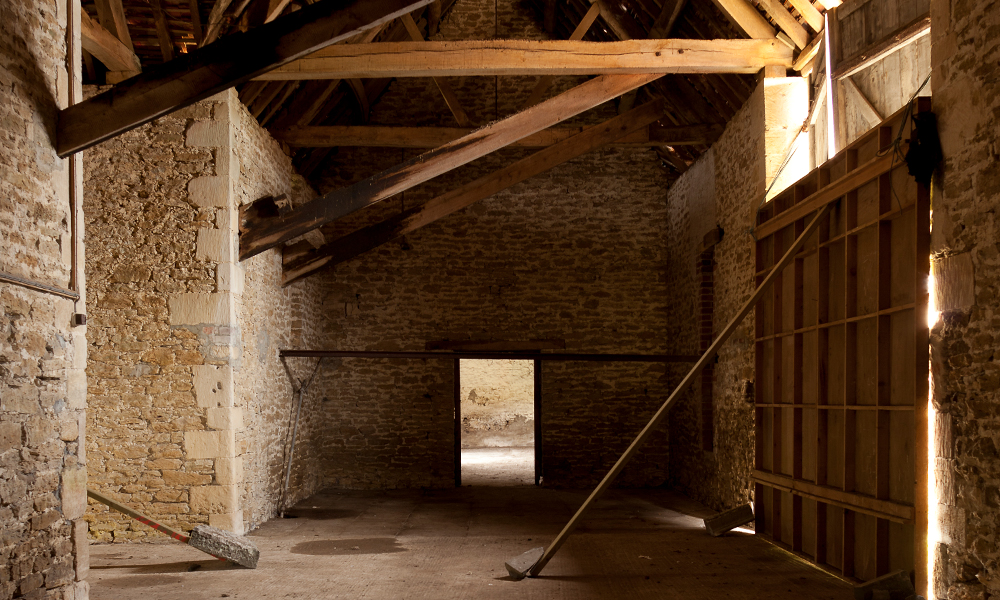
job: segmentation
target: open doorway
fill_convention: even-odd
[[[535,427],[534,360],[486,359],[464,359],[460,361],[461,413],[461,480],[463,485],[515,486],[535,484]]]

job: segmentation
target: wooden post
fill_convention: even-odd
[[[713,360],[720,347],[732,334],[769,289],[773,281],[793,259],[803,244],[817,229],[829,212],[831,206],[827,205],[817,210],[816,215],[788,249],[750,298],[709,347],[618,460],[612,468],[558,535],[530,571],[531,576],[537,576],[569,536],[592,505],[611,485],[621,471],[644,444],[660,424],[672,407],[693,383],[703,368]]]
[[[454,469],[455,487],[461,487],[462,483],[461,476],[461,430],[462,426],[461,411],[461,391],[460,368],[461,360],[457,358],[453,360],[454,400]]]
[[[540,486],[543,474],[542,455],[542,361],[535,358],[533,371],[534,385],[534,463],[535,486]]]

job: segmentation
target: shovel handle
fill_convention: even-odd
[[[189,543],[189,537],[183,533],[176,531],[164,525],[153,520],[147,516],[123,505],[93,490],[88,488],[87,495],[91,498],[148,526],[154,529],[166,534],[175,539],[185,543]]]

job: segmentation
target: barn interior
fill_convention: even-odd
[[[21,0],[0,3],[0,237],[0,599],[257,597],[812,598],[883,597],[968,600],[1000,596],[999,324],[1000,204],[1000,4],[990,0]],[[88,497],[89,488],[180,532],[205,525],[247,537],[262,549],[255,571],[216,560]],[[701,520],[748,504],[755,518],[717,538]],[[537,546],[549,550],[527,579],[516,580],[503,563]],[[906,580],[906,593],[877,588]]]

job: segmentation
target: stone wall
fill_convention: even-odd
[[[111,140],[86,153],[87,230],[91,248],[87,265],[94,305],[89,339],[91,344],[91,475],[94,487],[181,530],[202,523],[242,533],[275,514],[280,497],[293,386],[276,352],[292,342],[294,328],[302,335],[296,313],[311,303],[308,285],[295,291],[280,288],[280,253],[275,249],[240,264],[237,255],[238,206],[263,196],[285,193],[309,198],[308,186],[294,184],[290,161],[250,116],[230,90]],[[144,526],[94,505],[90,515],[94,537],[105,542],[159,535]],[[299,478],[288,501],[313,491],[316,478]],[[302,428],[308,440],[309,423]]]
[[[756,204],[765,188],[765,87],[762,83],[729,123],[721,137],[706,154],[671,187],[668,197],[671,230],[668,239],[674,310],[667,336],[677,344],[670,351],[696,353],[700,351],[696,301],[698,297],[696,271],[703,235],[718,225],[724,232],[714,251],[714,329],[716,336],[753,292],[753,238],[747,234],[755,216]],[[753,465],[753,408],[746,396],[746,386],[753,383],[753,319],[748,316],[720,351],[713,382],[714,452],[703,451],[702,397],[697,384],[670,414],[670,471],[672,484],[711,507],[722,510],[753,499],[749,478]]]
[[[0,283],[0,598],[58,598],[85,600],[88,596],[86,523],[81,519],[86,503],[86,453],[84,448],[86,395],[84,371],[86,360],[85,327],[73,327],[73,314],[85,314],[85,296],[79,302],[8,283]],[[83,274],[73,263],[74,244],[82,255],[82,240],[73,235],[74,216],[70,195],[77,182],[70,172],[71,160],[58,159],[53,146],[58,109],[69,105],[70,75],[67,70],[67,31],[72,3],[29,0],[0,4],[0,129],[3,139],[0,155],[0,272],[63,288],[83,285]]]
[[[461,361],[461,390],[462,448],[499,447],[528,447],[534,444],[534,364],[532,360],[492,360],[475,359]]]
[[[936,414],[934,447],[938,522],[932,521],[932,536],[936,537],[935,567],[936,595],[953,600],[980,599],[1000,595],[1000,555],[996,524],[1000,516],[1000,460],[996,431],[1000,422],[1000,360],[996,352],[1000,322],[996,303],[1000,293],[1000,222],[996,215],[1000,202],[1000,174],[996,166],[1000,152],[1000,131],[995,123],[1000,109],[1000,4],[994,0],[975,2],[931,1],[931,38],[933,107],[938,116],[944,163],[932,194],[932,267],[935,277],[940,318],[931,330],[931,397]]]

